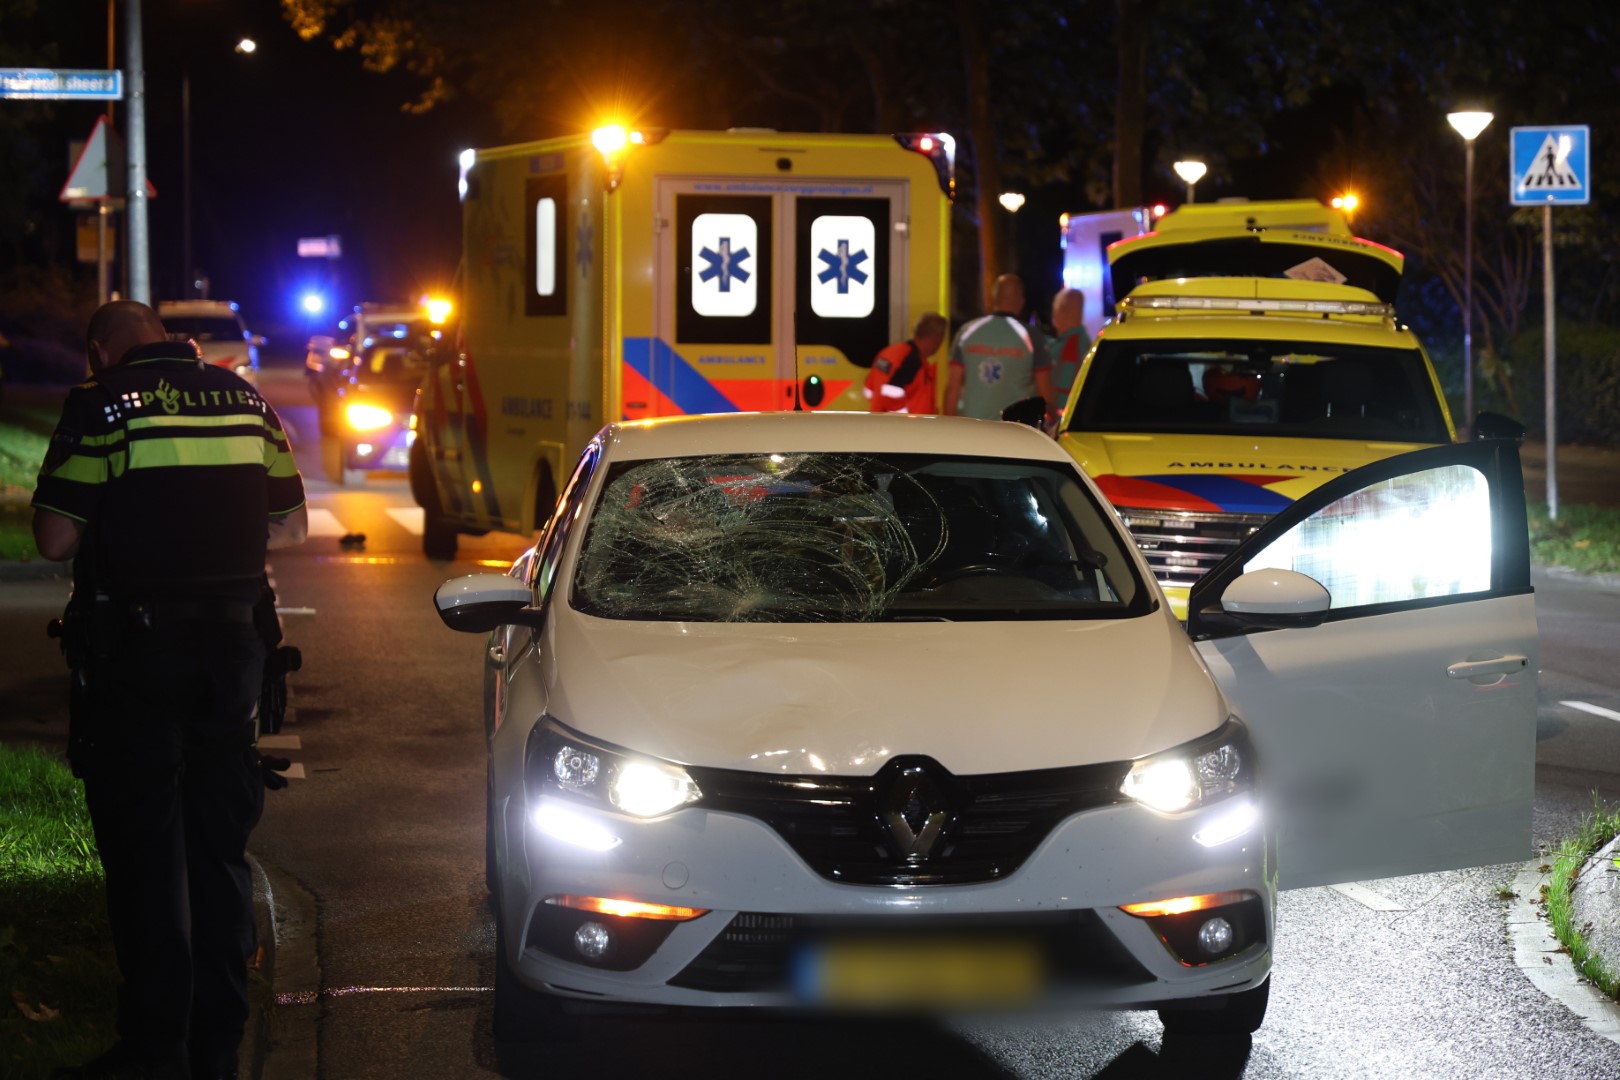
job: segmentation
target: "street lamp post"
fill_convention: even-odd
[[[1474,141],[1493,120],[1493,113],[1481,111],[1462,111],[1448,114],[1447,121],[1465,140],[1465,233],[1464,246],[1465,278],[1464,301],[1464,406],[1465,438],[1472,438],[1474,419],[1474,389],[1472,335],[1473,312],[1472,291],[1473,266],[1472,245]]]
[[[183,69],[181,94],[182,116],[182,219],[183,277],[181,296],[190,299],[195,293],[197,282],[192,260],[191,197],[192,177],[191,154],[191,100],[189,66]],[[253,39],[244,37],[237,42],[233,51],[248,56],[256,51],[256,43]]]
[[[1201,161],[1188,159],[1174,162],[1172,167],[1178,177],[1187,184],[1187,203],[1193,203],[1195,198],[1195,185],[1207,173],[1207,165]]]

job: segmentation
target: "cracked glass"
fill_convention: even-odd
[[[611,466],[596,501],[572,575],[571,604],[586,614],[615,619],[720,622],[849,622],[923,620],[1087,619],[1141,615],[1152,608],[1151,595],[1138,577],[1117,527],[1070,468],[1058,463],[928,455],[795,452],[760,455],[718,455],[623,462]]]

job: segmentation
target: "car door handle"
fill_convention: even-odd
[[[1491,659],[1456,662],[1447,667],[1448,677],[1455,679],[1473,678],[1492,675],[1509,674],[1522,670],[1528,663],[1527,657],[1520,655],[1510,655]]]

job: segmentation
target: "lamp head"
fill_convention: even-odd
[[[1448,123],[1467,141],[1471,142],[1488,127],[1494,118],[1493,113],[1482,111],[1460,111],[1447,114]]]
[[[1207,173],[1207,167],[1204,162],[1195,160],[1181,160],[1173,163],[1173,169],[1178,177],[1187,184],[1195,184]]]

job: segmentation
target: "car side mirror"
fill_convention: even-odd
[[[533,594],[524,582],[502,574],[477,574],[452,579],[442,584],[435,592],[434,603],[441,620],[452,630],[471,633],[488,633],[501,626],[514,625],[538,628],[543,620],[542,609],[529,606]]]
[[[1246,573],[1230,583],[1221,595],[1219,608],[1205,613],[1237,626],[1252,629],[1278,629],[1312,627],[1323,623],[1331,605],[1331,597],[1327,589],[1313,578],[1294,571],[1272,568],[1265,568]]]
[[[1511,439],[1520,444],[1524,442],[1527,433],[1524,425],[1511,417],[1496,412],[1482,411],[1477,414],[1474,425],[1474,438],[1479,439]]]

